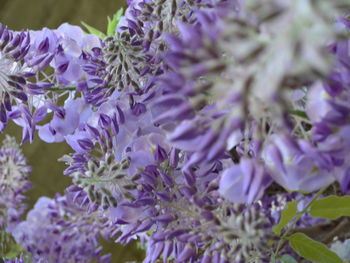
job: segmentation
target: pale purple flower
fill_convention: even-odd
[[[239,165],[235,165],[226,169],[222,172],[219,187],[219,193],[226,199],[234,203],[251,203],[256,200],[261,198],[264,193],[264,190],[268,187],[272,180],[263,165],[263,164],[258,162],[254,160],[245,159],[241,159]]]
[[[23,194],[30,189],[32,185],[29,181],[29,173],[31,172],[31,168],[27,164],[27,162],[14,138],[7,136],[3,143],[3,145],[0,149],[0,188],[1,192],[0,201],[0,228],[5,230],[7,232],[11,232],[17,224],[21,221],[21,217],[26,208],[26,204],[24,203],[25,197]]]
[[[322,155],[317,149],[313,149],[306,145],[304,147],[300,147],[297,141],[290,137],[281,135],[279,136],[271,136],[270,143],[264,151],[263,158],[268,171],[272,178],[279,184],[288,190],[297,191],[304,191],[309,192],[318,190],[333,183],[335,179],[335,175],[331,173],[332,165],[327,155]]]
[[[31,254],[33,262],[67,262],[71,261],[78,262],[93,262],[96,260],[99,262],[110,262],[110,255],[101,255],[101,249],[99,246],[99,234],[101,234],[105,225],[105,218],[97,212],[87,214],[84,208],[73,203],[71,197],[67,196],[57,196],[54,200],[46,197],[41,197],[35,205],[34,209],[29,212],[25,221],[21,222],[13,231],[13,235],[18,243],[27,251]]]
[[[51,108],[54,112],[54,116],[50,122],[42,126],[38,126],[37,128],[39,131],[39,137],[46,142],[50,143],[53,142],[59,142],[64,141],[65,137],[72,134],[81,126],[82,126],[92,113],[91,107],[81,98],[76,99],[70,99],[65,101],[65,105],[61,108],[54,105],[50,102],[48,102],[46,107],[49,109]]]
[[[54,199],[40,198],[25,220],[18,225],[22,196],[0,204],[15,204],[6,210],[7,215],[14,218],[14,238],[32,257],[32,262],[109,262],[109,256],[102,256],[98,240],[100,235],[123,245],[139,238],[146,249],[145,263],[164,262],[242,263],[251,261],[268,262],[278,240],[272,231],[288,201],[297,200],[299,212],[314,195],[273,193],[275,185],[279,190],[312,192],[328,186],[338,181],[344,194],[350,191],[350,158],[346,156],[350,149],[349,102],[350,66],[349,41],[340,38],[343,30],[348,30],[349,19],[337,19],[345,25],[335,30],[326,18],[329,12],[339,11],[338,4],[349,4],[342,0],[331,2],[317,1],[267,0],[268,5],[255,1],[176,1],[130,0],[128,9],[117,27],[116,34],[101,41],[95,36],[83,33],[80,27],[64,24],[54,30],[46,29],[24,33],[16,33],[0,27],[0,109],[0,125],[1,131],[10,118],[23,128],[23,141],[32,141],[36,130],[45,142],[66,142],[74,152],[61,158],[68,165],[65,174],[71,177],[73,183],[64,196],[57,195]],[[296,227],[307,227],[320,223],[306,214],[297,222]],[[280,253],[291,252],[286,245]],[[328,41],[336,41],[330,45],[326,49]]]

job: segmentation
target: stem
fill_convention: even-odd
[[[55,86],[57,87],[52,87],[45,90],[52,91],[75,91],[76,89],[76,87],[59,87]],[[91,90],[97,87],[98,86],[93,86],[95,87],[88,88],[88,90]],[[109,85],[107,87],[109,88],[113,85]]]
[[[297,215],[287,229],[283,234],[277,245],[276,251],[273,253],[272,258],[273,261],[271,262],[275,262],[277,256],[279,251],[283,246],[286,240],[285,240],[287,236],[292,230],[296,224],[300,219],[309,209],[313,202],[321,196],[322,194],[328,187],[326,187],[319,190],[308,204],[303,210],[297,213]]]
[[[84,182],[91,183],[99,183],[112,182],[116,180],[114,179],[106,179],[100,178],[102,179],[96,178],[81,178],[80,180]]]
[[[74,91],[77,89],[74,87],[61,88],[59,87],[50,87],[52,88],[48,88],[47,90],[52,91]]]
[[[347,232],[350,226],[350,224],[349,219],[345,217],[333,230],[328,233],[327,234],[327,235],[322,238],[322,242],[327,244],[333,241],[334,237],[337,236],[342,233]]]
[[[322,243],[328,244],[333,241],[334,237],[338,236],[339,237],[348,235],[350,227],[350,222],[348,218],[344,217],[339,219],[338,220],[325,223],[303,228],[297,228],[293,230],[293,234],[299,232],[299,233],[303,233],[313,239]]]

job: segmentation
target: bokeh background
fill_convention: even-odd
[[[76,25],[81,25],[81,20],[105,33],[107,22],[107,16],[112,17],[115,12],[121,7],[126,7],[125,0],[0,0],[0,23],[7,25],[14,30],[30,29],[35,30],[39,30],[45,27],[53,29],[66,22]],[[65,144],[47,144],[37,139],[31,144],[25,144],[21,146],[33,170],[30,178],[35,187],[28,194],[28,203],[31,208],[40,196],[45,196],[52,197],[57,193],[63,193],[64,189],[70,185],[71,179],[63,175],[65,165],[57,161],[57,159],[73,151]],[[103,245],[106,253],[112,253],[113,257],[113,263],[121,263],[131,261],[142,262],[143,255],[143,251],[137,249],[136,244],[132,244],[125,247],[109,242],[103,241]],[[15,136],[19,143],[21,139],[21,129],[11,123],[4,132]],[[5,137],[1,134],[0,141]]]

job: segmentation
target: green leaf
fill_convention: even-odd
[[[306,119],[308,119],[308,117],[305,111],[297,110],[294,110],[290,111],[290,114]]]
[[[293,257],[287,254],[283,255],[279,260],[282,262],[280,263],[298,263]]]
[[[87,29],[88,33],[93,34],[97,36],[102,39],[103,39],[107,36],[105,34],[97,29],[94,28],[85,23],[86,22],[81,21],[82,25]]]
[[[311,216],[316,217],[329,219],[333,220],[338,218],[342,216],[350,216],[350,196],[334,196],[333,195],[317,200],[314,201],[310,208],[310,212]]]
[[[327,246],[310,238],[302,233],[296,233],[288,238],[290,246],[294,249],[293,250],[306,259],[316,263],[343,263],[342,259],[341,259],[333,252],[327,248]]]
[[[276,235],[280,235],[281,234],[281,230],[291,221],[296,214],[297,212],[297,203],[295,200],[291,202],[288,202],[286,208],[282,211],[280,221],[277,225],[273,227],[273,231]]]
[[[12,244],[10,250],[11,251],[9,251],[5,254],[5,258],[8,259],[14,259],[23,251],[22,247],[17,244]]]
[[[124,10],[125,9],[121,8],[114,14],[113,19],[110,19],[110,17],[107,17],[108,21],[107,31],[107,35],[113,35],[115,34],[115,30],[124,12]]]
[[[141,241],[137,241],[136,244],[136,248],[141,250],[145,250],[145,248],[142,244]]]

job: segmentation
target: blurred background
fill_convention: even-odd
[[[7,25],[13,30],[19,30],[26,29],[39,30],[45,27],[53,29],[66,22],[76,25],[81,25],[81,20],[105,33],[107,22],[107,16],[112,17],[115,12],[121,7],[126,7],[125,0],[0,0],[0,23]],[[52,197],[57,193],[63,193],[64,189],[70,185],[71,179],[63,175],[63,171],[65,167],[64,163],[59,163],[57,159],[73,151],[65,144],[48,144],[41,141],[37,138],[32,144],[23,144],[22,148],[26,157],[33,170],[30,178],[35,187],[28,194],[28,203],[31,208],[38,198],[42,196]],[[104,248],[106,253],[112,253],[113,257],[112,263],[120,263],[130,261],[142,261],[143,257],[143,252],[137,249],[135,243],[125,247],[109,242],[103,242]],[[4,132],[15,136],[19,143],[21,139],[21,130],[16,125],[10,124]],[[1,134],[0,141],[5,137]]]

